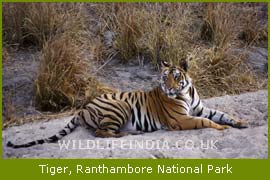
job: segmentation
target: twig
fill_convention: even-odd
[[[103,68],[112,60],[113,60],[113,59],[117,54],[117,52],[115,53],[109,58],[108,59],[105,63],[98,68],[94,74],[96,74]]]

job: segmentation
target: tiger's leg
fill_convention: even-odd
[[[120,128],[125,124],[125,121],[121,121],[119,118],[112,115],[105,117],[101,120],[100,119],[99,127],[97,130],[96,128],[95,135],[98,137],[106,138],[111,137],[120,137],[128,135],[128,133],[122,132],[120,132]]]
[[[120,130],[126,123],[128,121],[131,114],[131,108],[129,104],[127,102],[119,100],[114,99],[108,95],[104,96],[98,97],[93,100],[88,104],[87,104],[86,108],[91,115],[90,115],[84,119],[86,120],[88,124],[92,123],[94,118],[96,123],[95,130],[95,136],[100,137],[120,137],[126,135],[126,133],[121,133]]]
[[[209,128],[213,128],[219,130],[223,130],[227,128],[229,128],[229,126],[225,125],[221,125],[214,122],[208,119],[199,117],[187,116],[182,116],[176,121],[170,121],[171,130],[188,130],[192,129]]]
[[[232,117],[225,113],[217,110],[207,108],[203,107],[205,108],[202,108],[202,112],[198,115],[201,117],[203,117],[211,120],[219,124],[228,125],[229,125],[236,128],[244,128],[248,127],[248,123],[247,122],[243,120],[239,120],[233,117]]]
[[[204,107],[195,88],[192,88],[191,91],[192,103],[191,101],[192,112],[192,116],[196,116],[206,118],[211,120],[218,124],[229,125],[233,127],[240,128],[244,128],[248,127],[248,123],[246,121],[240,120],[237,119],[232,117],[227,114],[220,111],[214,110]]]

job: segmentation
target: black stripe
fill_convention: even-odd
[[[59,130],[59,134],[62,136],[66,136],[67,134],[67,133],[64,129],[60,131]]]
[[[141,111],[140,106],[138,101],[137,101],[135,106],[136,106],[137,111],[138,121],[141,127],[142,127],[142,123],[140,122],[142,121],[141,117],[142,119],[141,115]]]
[[[149,123],[150,128],[150,132],[154,131],[153,126],[151,122],[147,117],[148,116],[144,115],[144,120],[147,121],[148,125]]]
[[[219,119],[220,122],[222,122],[222,119],[224,115],[223,113]]]
[[[196,110],[196,109],[199,105],[201,102],[200,98],[197,104],[193,109]]]
[[[124,122],[124,118],[121,114],[114,110],[109,108],[102,107],[96,103],[94,102],[90,102],[101,109],[103,109],[109,112],[113,112],[114,113],[121,118],[122,122]],[[118,107],[117,108],[119,111]]]
[[[212,121],[212,119],[216,113],[216,110],[213,114],[211,110],[210,109],[210,116],[209,114],[208,119],[211,119]]]
[[[179,106],[184,109],[188,112],[188,109],[182,104],[176,103],[177,106]],[[179,97],[175,97],[178,98],[180,100],[181,100],[186,103],[187,106],[189,106],[185,100]],[[170,102],[166,100],[166,99],[162,97],[162,99],[160,99],[162,103],[162,101],[164,101],[170,103]],[[156,95],[156,97],[159,97],[159,95]]]
[[[58,139],[59,138],[55,135],[52,136],[48,138],[49,142],[56,142]]]
[[[94,118],[99,116],[95,115],[97,114],[92,111],[88,111],[92,122],[94,123],[96,127],[99,127],[98,123],[96,121],[97,118]],[[98,115],[99,114],[99,110],[97,108],[96,110],[98,111]],[[93,114],[92,115],[92,113],[93,113]],[[103,118],[103,115],[102,116]]]
[[[210,110],[209,116],[206,118],[210,119],[211,116],[212,118],[212,111]]]
[[[121,112],[125,115],[126,119],[127,122],[129,116],[128,115],[124,108],[123,108],[121,104],[117,103],[117,105],[118,105]]]
[[[194,86],[190,87],[191,91],[191,99],[192,97],[191,106],[192,106],[194,102],[194,87],[192,87]]]
[[[131,92],[128,93],[128,97],[130,100],[131,94]]]
[[[110,106],[114,107],[114,108],[119,110],[119,107],[114,104],[110,102],[105,101],[99,98],[97,98],[95,99],[101,102]]]
[[[121,92],[120,95],[120,100],[122,100],[124,93],[125,92]]]
[[[93,110],[95,109],[90,108],[92,107],[86,106],[86,109],[91,115],[93,114],[93,115],[97,117],[98,115],[96,111]],[[91,113],[92,113],[92,114],[91,114]]]
[[[134,109],[131,109],[132,119],[132,125],[134,125],[135,121],[135,116]]]
[[[201,116],[203,112],[203,108],[204,110],[203,106],[199,113],[197,113],[197,116]]]
[[[108,126],[112,125],[117,127],[119,129],[121,125],[115,122],[116,121],[113,121],[109,122],[105,122],[100,124],[103,125],[99,128],[103,129],[107,129],[107,127],[110,128]],[[115,128],[114,130],[116,130]]]
[[[77,125],[75,124],[77,124],[75,120],[77,118],[73,117],[75,118],[72,118],[70,122],[75,126]]]
[[[137,123],[136,124],[136,130],[142,131],[142,130],[141,126]]]
[[[117,122],[119,123],[117,124],[122,124],[122,122],[121,122],[115,117],[111,115],[107,114],[105,114],[104,117],[108,118]],[[101,122],[99,123],[102,123],[102,119]]]
[[[43,139],[39,139],[41,140],[37,140],[38,144],[42,144],[46,141]]]
[[[91,126],[86,120],[84,116],[84,114],[82,110],[81,112],[80,110],[79,115],[83,121],[88,127],[93,128],[95,128]],[[89,111],[89,113],[90,113],[90,112]],[[93,120],[93,122],[94,122],[94,121]],[[97,127],[98,127],[98,126],[97,125]]]
[[[118,106],[115,105],[109,102],[103,101],[103,100],[99,98],[95,98],[98,100],[103,103],[111,106],[115,108],[116,109],[120,110],[126,117],[127,120],[128,117],[126,113],[121,106],[122,105],[120,105],[117,103]],[[123,125],[125,121],[123,121],[122,123]]]
[[[129,103],[127,98],[123,101],[126,102],[129,106],[130,107]]]
[[[149,127],[148,123],[146,119],[144,119],[144,127],[145,131],[149,132],[148,131],[148,127]]]
[[[188,115],[185,113],[183,113],[176,111],[172,108],[171,110],[176,113],[180,115]]]
[[[147,109],[147,115],[146,113],[148,120],[149,118],[149,122],[153,125],[151,125],[152,129],[157,130],[157,125],[156,127],[155,120],[152,118],[150,118],[149,112]]]
[[[160,101],[159,102],[159,103],[161,107],[171,119],[175,119],[173,120],[177,121],[174,117],[170,115],[170,114],[164,106],[164,104],[163,104],[161,99],[160,98],[160,96],[156,96],[158,97]]]
[[[176,99],[183,101],[189,108],[189,105],[185,99],[179,96],[176,97]],[[178,104],[177,102],[177,105],[182,106],[180,105],[184,106],[182,104]]]
[[[104,98],[107,99],[108,99],[108,98],[107,94],[104,94]]]
[[[187,112],[189,112],[187,108],[183,105],[177,104],[179,106],[185,110]]]
[[[202,119],[201,122],[202,127],[204,127],[204,123]]]
[[[70,130],[72,130],[72,129],[69,124],[69,123],[64,127]]]
[[[135,102],[134,101],[136,97],[135,96],[135,94],[134,94],[131,99],[131,102]]]

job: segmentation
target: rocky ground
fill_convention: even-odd
[[[42,138],[49,136],[55,133],[64,126],[69,121],[71,117],[49,121],[44,121],[11,127],[3,131],[3,158],[74,158],[268,158],[268,145],[267,104],[268,94],[267,89],[252,93],[247,93],[236,96],[227,96],[211,98],[203,101],[207,107],[219,109],[240,118],[246,120],[250,123],[250,127],[245,129],[237,129],[231,128],[223,131],[219,131],[212,129],[206,129],[170,132],[166,131],[160,131],[138,135],[128,136],[120,138],[110,138],[108,139],[96,138],[87,130],[79,127],[74,132],[63,139],[66,144],[71,139],[69,146],[61,149],[58,143],[38,145],[33,147],[21,149],[14,149],[6,147],[7,140],[16,143],[22,143],[30,140]]]

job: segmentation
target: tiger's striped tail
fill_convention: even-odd
[[[43,139],[41,139],[33,141],[23,144],[21,144],[17,145],[12,143],[13,142],[8,141],[7,145],[8,147],[17,148],[25,148],[40,144],[47,143],[52,143],[56,142],[61,139],[65,136],[69,134],[75,129],[79,126],[79,116],[77,115],[75,115],[67,125],[61,130],[56,134],[50,137]]]

